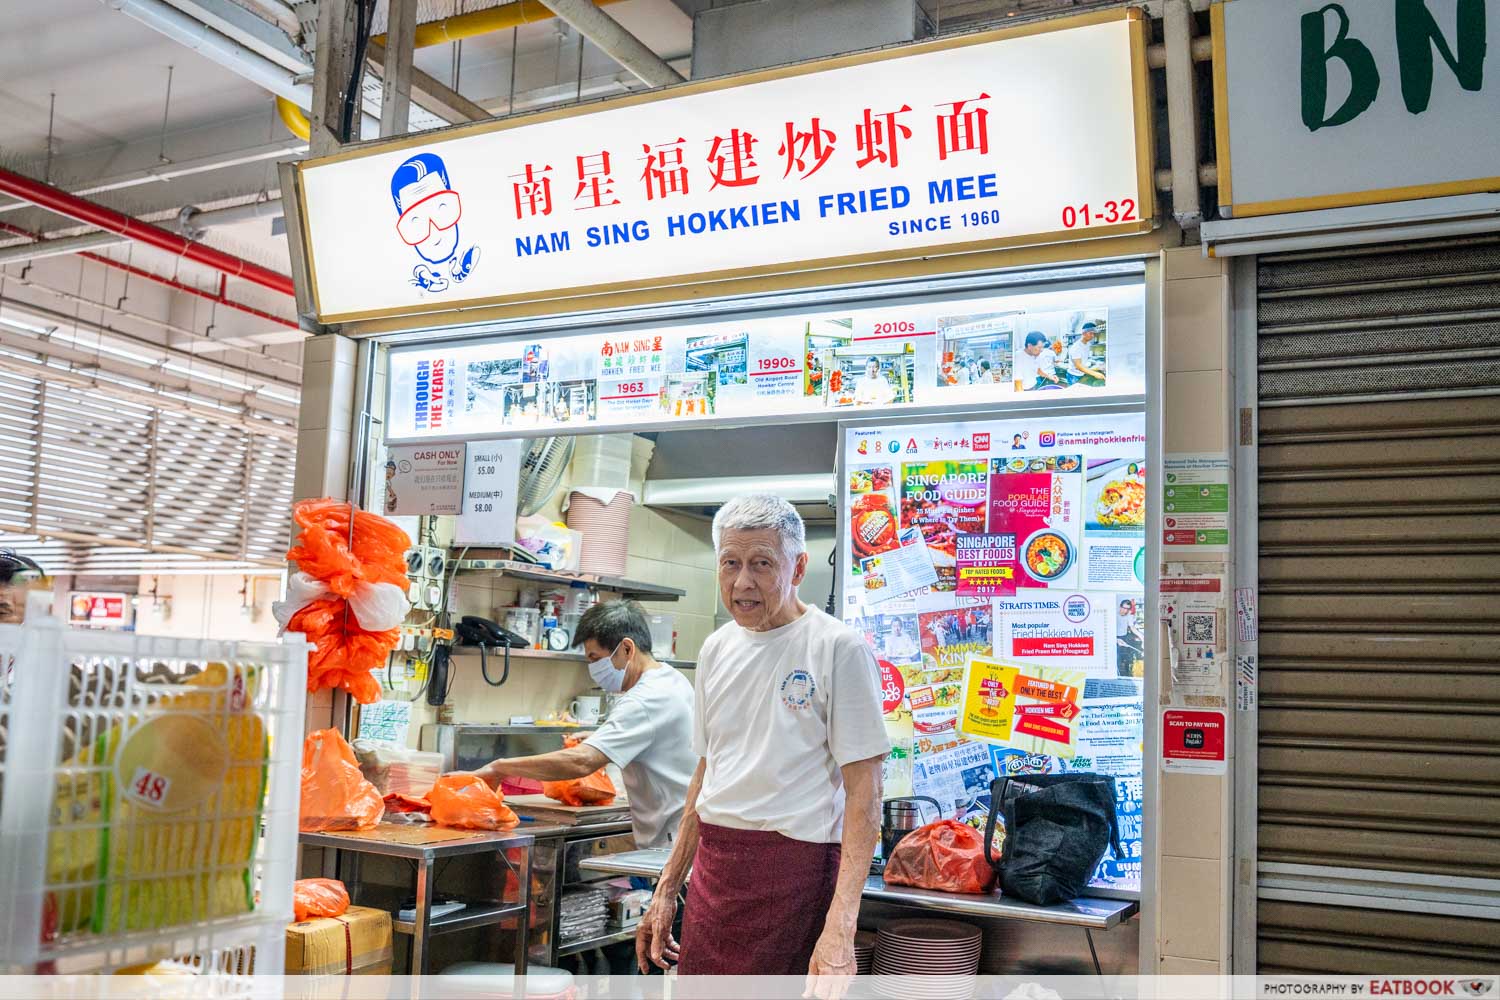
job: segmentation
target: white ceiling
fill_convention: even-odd
[[[0,133],[6,153],[29,158],[45,155],[50,94],[56,93],[55,154],[80,152],[160,134],[169,66],[174,67],[168,131],[185,129],[263,109],[268,99],[264,91],[130,18],[109,9],[101,0],[10,0],[5,6],[5,27],[0,40]]]
[[[275,117],[271,94],[98,0],[3,0],[6,19],[0,38],[0,165],[40,178],[46,169],[49,105],[55,93],[51,179],[69,190],[159,165],[162,148],[171,164],[285,140],[290,135]],[[550,20],[417,52],[418,68],[457,88],[474,102],[503,114],[511,106],[513,45],[517,109],[574,101],[578,89],[578,35],[560,21]],[[184,204],[207,210],[278,195],[275,160],[261,160],[225,169],[89,195],[92,200],[167,225]],[[667,58],[685,58],[691,50],[692,22],[671,0],[624,0],[607,11]],[[284,237],[272,235],[270,219],[211,230],[204,242],[286,273],[290,266]],[[206,288],[215,288],[218,275],[139,244],[102,250],[103,255]],[[586,99],[641,86],[592,44],[584,46],[583,88]],[[85,226],[30,208],[0,214],[0,221],[57,236],[89,231]],[[230,314],[237,344],[282,344],[295,355],[288,333],[263,322]],[[294,312],[289,298],[231,279],[229,297],[290,319]],[[160,318],[201,330],[209,324],[206,302],[181,295]],[[499,4],[500,0],[423,0],[418,11],[422,21]],[[68,268],[48,265],[32,273],[32,280],[67,285]],[[174,69],[163,142],[163,118],[168,66]],[[314,4],[299,3],[305,24],[313,18]],[[229,325],[221,314],[213,335],[223,337]],[[5,293],[13,298],[29,293],[13,282]],[[12,264],[3,271],[15,278],[22,266]],[[87,272],[104,272],[99,264],[88,264]],[[375,28],[384,24],[383,3]],[[14,241],[0,233],[0,244]]]

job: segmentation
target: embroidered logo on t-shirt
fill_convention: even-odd
[[[781,699],[786,707],[795,710],[805,710],[811,706],[816,690],[814,679],[808,670],[801,668],[795,668],[785,676],[780,686]]]

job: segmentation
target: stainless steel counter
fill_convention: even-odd
[[[1140,905],[1134,901],[1080,897],[1070,902],[1047,907],[1005,898],[998,894],[980,895],[946,893],[901,886],[887,886],[881,876],[872,876],[867,879],[863,892],[864,897],[912,907],[987,918],[1017,919],[1078,926],[1108,931],[1136,913]]]
[[[527,963],[526,915],[530,905],[531,854],[537,830],[483,831],[448,840],[417,844],[400,842],[386,838],[411,832],[412,826],[381,824],[373,830],[352,834],[326,833],[300,833],[299,844],[353,854],[355,862],[349,888],[354,902],[395,910],[400,900],[367,898],[359,873],[358,855],[378,855],[411,861],[415,869],[415,903],[413,920],[400,920],[393,911],[393,930],[412,937],[410,973],[420,975],[429,974],[429,940],[434,935],[493,925],[514,917],[518,926],[514,961],[516,971],[523,974]],[[515,877],[516,900],[474,900],[462,910],[434,918],[431,914],[434,885],[434,864],[438,859],[490,853]],[[514,861],[507,854],[520,849]]]
[[[900,886],[887,886],[879,875],[867,878],[863,892],[864,897],[911,907],[988,918],[1020,919],[1106,930],[1116,926],[1136,913],[1140,906],[1134,901],[1082,897],[1068,903],[1047,907],[1004,898],[998,894],[980,895],[946,893]],[[659,876],[670,855],[669,849],[645,849],[588,859],[579,866],[594,871],[654,878]]]
[[[581,862],[580,867],[587,870],[605,873],[645,877],[654,879],[659,877],[670,856],[670,849],[665,848],[637,849],[637,850],[593,858]]]
[[[1056,906],[1041,906],[1002,897],[998,892],[984,895],[946,893],[900,886],[887,886],[881,876],[873,875],[866,879],[862,898],[911,908],[950,913],[983,919],[1011,919],[1080,927],[1084,930],[1095,972],[1103,976],[1092,935],[1094,931],[1114,928],[1137,913],[1140,905],[1136,901],[1083,897]],[[642,849],[608,856],[591,858],[581,863],[579,867],[592,871],[657,878],[671,855],[669,849]]]

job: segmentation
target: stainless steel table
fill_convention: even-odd
[[[1092,934],[1094,930],[1109,930],[1135,915],[1139,909],[1138,901],[1084,897],[1062,904],[1046,907],[1005,898],[996,893],[980,895],[946,893],[900,886],[887,886],[881,876],[872,875],[866,881],[862,894],[865,898],[907,907],[985,918],[1015,919],[1083,927],[1096,973],[1103,976]],[[579,866],[594,871],[659,878],[670,854],[668,849],[645,849],[588,859]]]
[[[410,825],[381,824],[373,830],[356,833],[300,833],[300,845],[352,853],[384,856],[410,860],[415,866],[415,906],[413,920],[399,920],[393,912],[393,930],[412,937],[410,974],[428,975],[428,943],[430,936],[496,924],[512,916],[518,918],[514,963],[516,975],[524,975],[527,967],[528,920],[530,883],[530,853],[535,833],[516,831],[476,832],[459,838],[423,844],[408,844],[380,838],[381,831],[411,831]],[[440,859],[491,852],[516,878],[519,898],[513,902],[471,903],[461,910],[434,919],[431,915],[434,862]],[[513,864],[506,851],[522,847],[518,862]],[[351,898],[359,892],[358,877],[351,880]]]

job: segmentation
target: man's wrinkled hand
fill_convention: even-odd
[[[819,1000],[842,1000],[857,970],[854,949],[854,932],[852,928],[846,932],[826,926],[815,947],[809,966],[803,997]]]
[[[672,932],[677,907],[676,892],[665,892],[659,885],[653,900],[638,926],[636,937],[636,954],[639,971],[643,974],[649,973],[651,964],[664,970],[679,959],[679,945]]]

